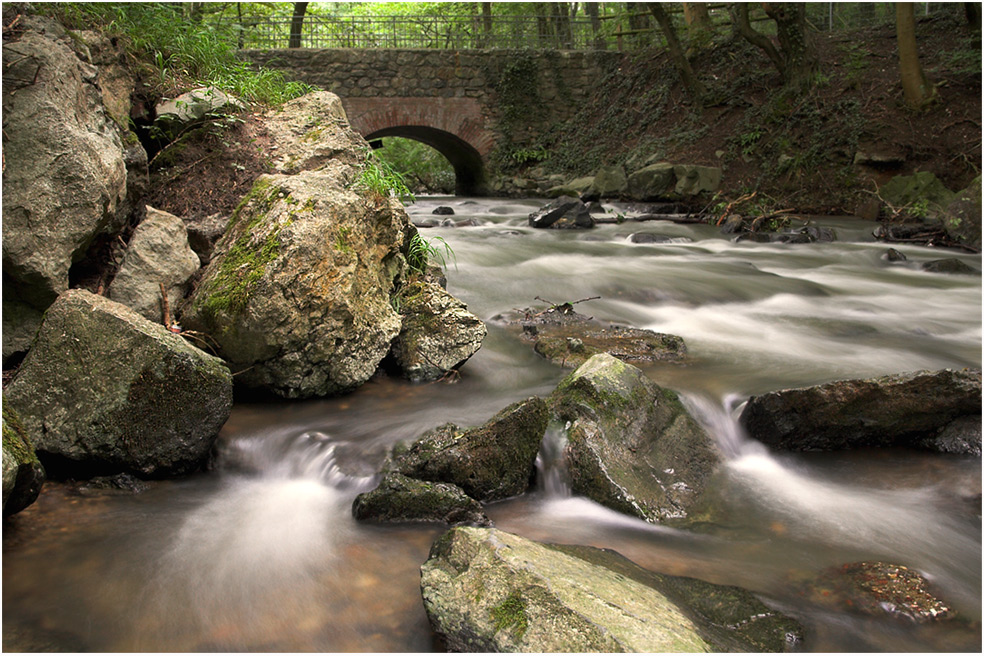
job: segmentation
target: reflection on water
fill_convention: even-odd
[[[497,526],[532,538],[615,549],[647,568],[750,588],[807,625],[806,649],[813,651],[977,651],[980,647],[981,590],[980,459],[887,449],[834,454],[775,455],[743,435],[733,419],[747,396],[784,387],[925,368],[981,366],[981,278],[920,272],[919,262],[954,255],[919,247],[904,248],[909,262],[890,265],[879,257],[886,247],[870,240],[871,223],[830,220],[841,241],[814,245],[734,243],[709,226],[656,223],[605,225],[589,232],[533,231],[524,218],[540,201],[424,199],[409,209],[421,219],[442,203],[476,226],[423,231],[447,239],[457,258],[448,271],[449,289],[482,318],[536,304],[536,296],[559,302],[602,296],[576,308],[597,318],[684,336],[692,358],[687,365],[659,363],[643,368],[659,384],[683,391],[683,400],[717,438],[729,461],[711,481],[701,522],[686,530],[648,524],[572,495],[563,465],[564,431],[551,428],[539,455],[537,487],[528,494],[488,506]],[[535,355],[510,326],[490,323],[488,338],[457,384],[414,385],[379,377],[347,397],[297,403],[237,405],[219,440],[215,472],[157,484],[138,496],[75,496],[66,485],[50,484],[37,504],[4,523],[4,649],[124,651],[429,651],[435,647],[419,597],[419,568],[441,527],[358,525],[349,512],[356,493],[372,487],[388,447],[447,421],[476,426],[516,399],[549,394],[566,372]],[[958,612],[961,621],[924,625],[856,615],[811,596],[805,584],[825,569],[868,558],[918,568]],[[634,244],[627,236],[640,231],[667,235],[670,243]],[[956,255],[978,269],[980,256]]]

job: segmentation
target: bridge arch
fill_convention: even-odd
[[[485,178],[484,163],[481,156],[475,148],[455,135],[441,130],[424,126],[397,126],[380,130],[363,136],[370,142],[383,137],[403,137],[421,142],[433,148],[446,158],[453,168],[455,176],[455,195],[482,195],[485,188]]]
[[[358,97],[341,99],[352,127],[368,140],[386,137],[402,137],[417,140],[435,149],[449,161],[454,169],[456,178],[456,195],[483,195],[486,191],[486,169],[485,162],[495,143],[494,135],[486,127],[480,105],[472,98],[442,98],[410,97],[373,98]]]

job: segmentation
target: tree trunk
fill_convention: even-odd
[[[779,46],[778,50],[770,39],[752,28],[748,17],[749,8],[747,3],[737,3],[737,7],[732,10],[732,15],[740,34],[748,41],[762,50],[769,58],[782,76],[785,84],[792,87],[804,87],[808,85],[817,64],[816,56],[811,36],[808,31],[805,16],[805,5],[801,3],[761,3],[766,13],[776,24]]]
[[[589,17],[595,48],[602,50],[606,49],[606,43],[604,39],[601,35],[601,23],[598,10],[598,4],[594,2],[587,2],[585,5],[585,11]]]
[[[549,38],[550,34],[549,29],[549,7],[547,3],[535,2],[534,8],[537,24],[537,47],[544,48],[549,46]]]
[[[784,78],[787,85],[804,87],[808,85],[811,77],[816,69],[817,62],[812,39],[807,27],[804,3],[762,3],[767,15],[775,21],[781,54],[784,60]]]
[[[973,30],[980,31],[981,29],[981,21],[982,15],[980,2],[965,2],[964,5],[965,13],[968,23]]]
[[[901,3],[896,3],[896,16],[897,38],[901,79],[905,100],[911,109],[921,109],[935,96],[935,90],[926,77],[919,61],[915,33],[915,23],[913,3]]]
[[[713,36],[713,28],[706,2],[698,3],[683,3],[684,19],[687,26],[687,32],[689,44],[687,55],[692,54],[695,50],[708,44]]]
[[[785,79],[785,64],[782,57],[769,38],[753,29],[751,26],[748,13],[749,9],[748,3],[741,2],[732,8],[732,17],[742,37],[763,51],[773,63]]]
[[[301,48],[301,43],[302,30],[303,20],[309,2],[295,2],[293,5],[293,13],[291,21],[288,48]]]
[[[699,103],[704,91],[703,87],[693,70],[681,47],[669,16],[665,12],[661,3],[647,3],[650,11],[659,25],[667,41],[667,45],[671,58],[679,69],[683,82],[695,100]]]
[[[491,47],[492,43],[493,28],[492,9],[492,2],[482,2],[481,6],[483,26],[483,39],[485,47]]]

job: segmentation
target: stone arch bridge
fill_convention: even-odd
[[[538,136],[555,123],[570,118],[604,75],[616,69],[622,55],[616,52],[602,51],[328,49],[243,50],[242,55],[256,64],[282,71],[288,77],[327,89],[340,96],[352,126],[368,140],[391,136],[415,139],[435,148],[451,162],[456,175],[456,192],[460,195],[482,195],[493,169],[490,159],[497,150],[504,158],[535,143]]]

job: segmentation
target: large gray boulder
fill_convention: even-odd
[[[319,169],[329,161],[339,161],[353,167],[360,166],[367,156],[368,144],[350,128],[341,100],[337,95],[326,91],[316,91],[287,102],[281,109],[271,111],[265,116],[264,125],[270,137],[277,146],[272,155],[273,172],[291,174],[302,171]]]
[[[641,168],[627,177],[627,186],[628,196],[635,200],[656,200],[670,196],[676,184],[676,175],[672,164],[665,162],[660,162]]]
[[[535,396],[506,407],[482,426],[463,430],[453,424],[443,425],[426,433],[409,446],[402,446],[394,451],[392,469],[406,476],[427,481],[452,483],[463,489],[466,494],[479,501],[492,501],[522,494],[527,490],[534,475],[536,455],[547,427],[548,411],[544,401]]]
[[[681,196],[695,196],[702,193],[714,193],[719,189],[722,177],[722,170],[718,167],[712,167],[696,165],[676,165],[673,170],[676,177],[674,192]]]
[[[346,392],[370,379],[401,329],[401,319],[390,300],[407,268],[402,250],[412,229],[405,211],[395,199],[381,198],[372,203],[351,186],[358,171],[338,160],[329,160],[321,169],[292,175],[262,175],[232,217],[182,315],[183,326],[208,333],[237,373],[237,382],[291,398],[306,398]]]
[[[171,214],[148,206],[146,218],[136,228],[131,238],[118,272],[107,291],[110,298],[129,307],[151,321],[162,322],[162,300],[159,285],[163,284],[168,296],[169,307],[176,308],[188,290],[192,278],[200,267],[200,259],[190,247],[186,227],[181,219]]]
[[[592,185],[588,191],[589,194],[603,198],[620,196],[627,190],[627,180],[624,168],[620,166],[603,166],[596,173]]]
[[[486,325],[476,316],[467,310],[467,306],[436,284],[428,282],[415,282],[403,286],[400,293],[400,312],[403,316],[402,329],[391,347],[394,357],[405,377],[415,382],[435,380],[458,368],[479,349],[487,333]]]
[[[659,387],[637,368],[605,353],[593,356],[561,382],[550,398],[551,407],[560,420],[567,423],[568,453],[573,491],[614,509],[653,522],[681,521],[687,518],[690,511],[700,500],[708,479],[721,463],[722,456],[714,440],[686,410],[674,392]]]
[[[126,195],[127,173],[119,130],[105,110],[97,81],[97,68],[80,60],[70,45],[71,39],[56,22],[33,16],[21,25],[29,27],[17,39],[4,39],[3,112],[4,154],[3,189],[3,269],[5,278],[14,282],[22,301],[42,311],[69,285],[69,268],[82,258],[97,235],[117,232],[123,221],[117,210]]]
[[[802,628],[795,621],[767,607],[745,590],[646,571],[614,552],[593,548],[542,544],[495,529],[462,527],[451,529],[436,542],[421,570],[421,593],[432,628],[444,638],[450,651],[475,652],[636,652],[651,653],[686,652],[783,651],[802,636]]]
[[[2,302],[2,353],[4,368],[17,356],[23,356],[28,351],[43,317],[43,312],[33,306],[13,298],[13,283],[8,284],[8,280],[5,275],[3,283],[4,296]]]
[[[34,502],[38,496],[46,477],[44,469],[37,457],[30,439],[13,409],[4,402],[2,414],[2,509],[4,517],[19,512]]]
[[[182,338],[122,305],[82,290],[71,290],[62,294],[47,312],[34,344],[4,395],[4,404],[15,410],[41,458],[54,456],[66,473],[77,476],[125,471],[144,476],[162,476],[193,471],[203,463],[220,429],[228,417],[232,402],[232,378],[224,362],[195,348]]]
[[[750,398],[740,417],[740,423],[751,437],[777,449],[799,451],[832,450],[879,446],[922,446],[951,452],[955,450],[980,454],[981,370],[936,370],[891,375],[869,379],[842,380],[807,388],[781,390]],[[968,422],[956,422],[965,418],[969,419],[969,426],[976,426],[976,445],[972,432],[965,448],[959,447],[960,439],[953,431],[964,434]],[[937,438],[942,438],[947,446],[935,446]]]

